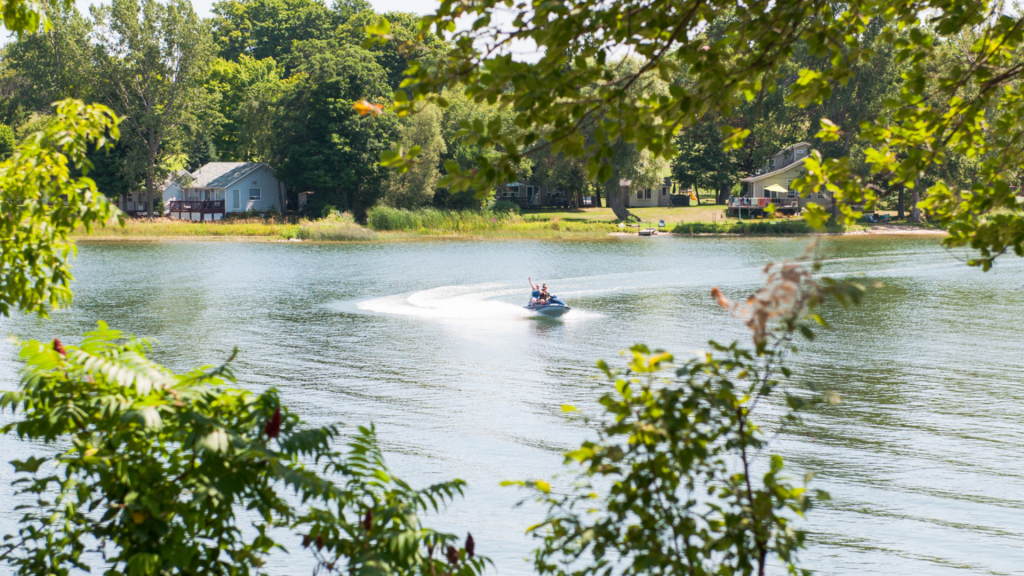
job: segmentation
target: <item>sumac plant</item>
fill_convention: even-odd
[[[90,569],[89,562],[102,564],[106,574],[153,575],[261,575],[267,554],[283,547],[274,539],[283,532],[296,534],[314,557],[317,572],[359,574],[480,574],[488,560],[474,555],[471,537],[464,547],[454,536],[424,528],[418,516],[439,507],[462,493],[464,483],[456,479],[418,491],[392,476],[385,465],[372,428],[359,428],[341,452],[331,446],[344,443],[338,427],[307,427],[283,405],[274,389],[258,394],[226,386],[235,381],[229,364],[176,375],[146,358],[150,342],[125,336],[101,323],[76,346],[32,341],[21,344],[21,356],[26,363],[19,390],[3,394],[0,407],[13,409],[19,417],[3,429],[23,439],[48,442],[56,453],[15,462],[22,514],[18,534],[6,536],[0,555],[20,576],[59,575]]]
[[[814,337],[809,325],[824,321],[812,311],[830,295],[844,304],[859,298],[863,287],[813,279],[812,269],[799,262],[767,266],[768,282],[742,304],[731,303],[716,287],[711,293],[720,306],[742,317],[753,333],[753,348],[710,342],[710,351],[679,365],[669,353],[636,345],[624,370],[614,371],[603,361],[598,364],[615,388],[599,400],[606,413],[598,428],[598,438],[567,454],[565,464],[580,475],[566,493],[557,493],[547,481],[509,482],[533,489],[548,512],[545,520],[528,530],[542,542],[534,554],[535,568],[540,575],[762,575],[773,561],[797,573],[796,552],[805,545],[805,534],[792,524],[810,508],[814,499],[828,499],[824,491],[808,492],[809,474],[797,485],[785,478],[783,457],[763,453],[769,442],[753,416],[792,374],[782,363],[794,349],[796,336]],[[786,392],[787,419],[796,419],[795,410],[817,403],[839,401],[833,393]]]

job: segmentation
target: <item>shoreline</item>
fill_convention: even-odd
[[[644,237],[635,232],[602,232],[575,234],[571,233],[559,234],[555,230],[543,237],[527,234],[518,234],[513,230],[495,230],[496,233],[436,234],[413,232],[373,232],[376,237],[363,239],[341,240],[319,240],[288,238],[272,234],[204,234],[170,235],[120,234],[103,235],[99,234],[72,234],[71,239],[77,243],[133,242],[143,243],[205,241],[242,242],[299,244],[304,243],[369,244],[431,240],[464,240],[468,241],[501,240],[591,241],[604,241],[634,237],[640,238],[703,237],[735,237],[768,238],[809,236],[944,236],[948,233],[944,230],[904,225],[883,224],[868,226],[862,229],[840,232],[780,233],[693,233],[659,232],[655,235]]]

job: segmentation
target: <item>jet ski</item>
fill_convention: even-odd
[[[551,296],[547,303],[536,305],[528,305],[523,308],[547,317],[558,318],[572,309],[556,296]]]

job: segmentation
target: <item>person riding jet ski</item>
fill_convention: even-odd
[[[555,317],[559,316],[570,310],[568,306],[556,296],[552,295],[548,292],[547,285],[536,286],[532,282],[532,278],[527,277],[532,290],[530,302],[526,308],[531,311],[538,312],[546,316]]]

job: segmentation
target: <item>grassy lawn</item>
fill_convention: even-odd
[[[594,240],[614,238],[608,234],[636,231],[619,227],[611,208],[587,208],[579,210],[528,210],[521,216],[474,212],[453,212],[426,210],[411,213],[389,209],[389,215],[370,222],[369,227],[356,223],[347,215],[321,219],[300,219],[287,222],[280,218],[235,219],[203,223],[161,219],[152,220],[128,219],[122,227],[115,220],[103,227],[95,227],[90,233],[81,228],[73,235],[80,240],[226,239],[330,241],[399,241],[423,238],[575,240]],[[668,208],[635,208],[630,211],[647,224],[665,220],[664,230],[681,234],[751,234],[755,235],[804,234],[813,232],[800,217],[771,220],[739,220],[725,217],[725,206],[710,205]],[[829,228],[829,232],[853,231],[863,226]]]
[[[657,222],[664,219],[668,228],[680,222],[713,222],[725,219],[725,207],[708,204],[697,207],[649,207],[633,208],[629,210],[644,222]],[[557,218],[566,222],[615,222],[616,218],[611,208],[603,207],[599,208],[583,208],[579,210],[557,209],[532,209],[523,211],[523,217],[527,220],[551,220]]]

